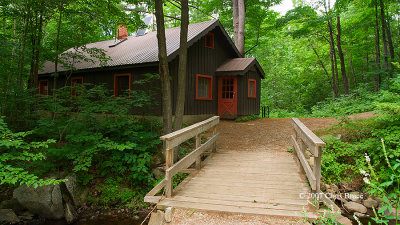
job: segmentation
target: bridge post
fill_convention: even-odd
[[[200,155],[196,158],[196,162],[195,164],[196,170],[199,170],[201,167],[201,155]],[[196,144],[195,149],[199,148],[201,144],[201,138],[200,134],[197,134],[196,137]]]

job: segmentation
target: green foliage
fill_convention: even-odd
[[[152,175],[150,169],[150,159],[157,150],[160,143],[158,139],[158,133],[159,126],[156,122],[136,119],[126,114],[130,109],[147,101],[139,99],[143,95],[135,95],[131,98],[115,98],[102,86],[87,87],[83,86],[81,97],[71,98],[69,87],[57,90],[56,97],[44,97],[40,99],[40,106],[45,112],[39,120],[34,133],[38,138],[45,137],[51,137],[58,142],[48,148],[47,153],[49,159],[41,168],[45,170],[54,170],[58,168],[69,167],[74,172],[85,174],[97,171],[103,176],[112,175],[122,176],[129,174],[126,178],[128,182],[139,184],[148,184],[152,182]]]
[[[260,119],[259,115],[256,115],[252,114],[252,115],[237,117],[239,118],[235,119],[235,122],[246,122],[248,121]]]
[[[4,121],[4,117],[0,117],[0,157],[0,184],[22,185],[25,184],[29,186],[32,185],[35,187],[51,184],[55,184],[60,182],[63,180],[47,179],[45,180],[40,178],[30,171],[31,162],[44,160],[46,156],[38,151],[48,148],[49,144],[56,142],[51,139],[44,141],[30,142],[25,139],[32,133],[31,131],[14,133],[9,129]]]

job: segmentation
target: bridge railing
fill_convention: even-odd
[[[202,157],[205,152],[206,151],[211,149],[211,153],[216,151],[216,141],[219,135],[217,132],[216,127],[219,122],[219,116],[215,116],[208,119],[171,133],[160,137],[164,144],[166,160],[166,169],[165,178],[146,195],[145,202],[149,202],[156,203],[160,200],[161,196],[155,196],[161,189],[165,187],[165,191],[166,197],[171,197],[173,190],[173,179],[174,175],[185,170],[192,165],[195,164],[195,169],[198,170],[202,167]],[[174,156],[174,148],[193,137],[195,137],[196,141],[195,149],[176,163],[173,162]],[[205,143],[201,143],[201,134],[211,129],[211,137],[209,137]]]
[[[292,124],[294,131],[294,135],[291,136],[292,143],[297,156],[307,177],[311,187],[312,191],[318,193],[320,192],[321,174],[321,163],[322,149],[326,144],[308,128],[297,118],[292,118]],[[306,156],[306,151],[308,151],[312,154],[314,159],[313,169],[307,161]]]

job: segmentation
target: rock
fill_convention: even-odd
[[[78,215],[73,205],[69,203],[66,203],[65,206],[65,218],[68,224],[70,224],[74,222],[78,219]]]
[[[167,207],[165,210],[165,220],[168,224],[169,223],[172,221],[173,215],[175,208],[171,207]]]
[[[12,209],[0,209],[0,224],[15,224],[20,222],[20,220],[16,215]]]
[[[378,204],[379,203],[375,200],[371,198],[369,198],[363,201],[363,205],[368,208],[373,208],[371,207],[377,208]]]
[[[62,197],[59,185],[48,185],[41,187],[35,188],[24,185],[15,189],[13,193],[14,198],[16,198],[20,204],[31,212],[48,219],[62,219],[64,216],[64,209],[63,204]]]
[[[23,212],[25,209],[18,201],[16,198],[13,198],[9,200],[5,200],[0,203],[0,209],[11,209],[15,212],[17,213],[19,212]]]
[[[159,210],[159,211],[151,213],[150,221],[149,221],[148,225],[161,225],[165,224],[165,219],[164,221],[165,215],[164,217],[164,212],[163,212]]]
[[[36,214],[32,214],[34,213],[27,211],[22,212],[20,215],[19,213],[19,218],[22,220],[32,220],[35,215]]]
[[[68,176],[64,178],[68,180],[65,182],[65,186],[75,206],[78,207],[82,206],[86,201],[88,194],[89,189],[79,184],[75,175],[71,175],[73,176]]]
[[[390,213],[388,209],[387,208],[384,212],[384,215],[389,216],[395,216],[396,212],[396,209],[394,208],[393,207]],[[398,217],[400,217],[400,208],[398,211]]]
[[[331,189],[335,192],[333,193],[338,193],[339,191],[339,189],[336,184],[331,184],[330,190]]]
[[[326,189],[330,189],[331,187],[329,184],[325,184],[325,187]]]
[[[351,193],[346,193],[345,195],[347,199],[354,202],[361,203],[361,202],[363,198],[363,194],[359,192],[349,192]]]
[[[153,170],[152,172],[154,176],[158,181],[158,179],[166,177],[165,176],[165,169],[164,171],[163,167],[158,167],[154,169]]]
[[[307,160],[311,168],[313,168],[314,164],[314,157],[311,157],[308,159]]]
[[[363,205],[359,203],[353,202],[348,202],[344,204],[345,209],[346,209],[351,212],[356,212],[363,213],[363,214],[367,213],[367,208]]]
[[[352,221],[348,218],[343,216],[341,216],[337,219],[338,223],[339,224],[348,225],[352,225]]]
[[[306,149],[305,154],[306,159],[308,159],[312,157],[313,156],[311,152],[307,150]]]
[[[151,159],[150,163],[152,168],[162,165],[164,162],[164,154],[163,156],[162,151],[158,151]]]

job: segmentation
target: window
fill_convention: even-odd
[[[48,80],[40,80],[39,83],[39,94],[44,95],[48,95],[48,91],[49,89],[48,84]]]
[[[214,48],[214,33],[210,32],[206,34],[205,37],[205,47],[208,48]]]
[[[248,97],[251,98],[256,98],[256,80],[254,79],[248,79]]]
[[[212,100],[212,82],[213,78],[212,76],[197,74],[196,77],[196,99],[199,100]]]
[[[116,74],[114,77],[114,95],[115,97],[122,96],[130,96],[131,84],[131,74],[129,73],[125,74]]]
[[[73,87],[77,84],[80,85],[83,85],[83,77],[72,77],[71,80],[71,95],[74,96],[81,96],[81,91],[83,91],[78,89]]]

